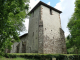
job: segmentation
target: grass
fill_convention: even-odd
[[[27,59],[18,57],[16,58],[7,58],[3,57],[1,58],[0,59],[1,60],[35,60],[33,59]]]

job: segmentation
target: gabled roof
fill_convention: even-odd
[[[30,12],[31,13],[38,7],[41,5],[43,5],[59,13],[61,13],[63,12],[59,10],[50,6],[49,5],[44,3],[45,2],[40,1]]]

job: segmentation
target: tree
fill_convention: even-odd
[[[69,44],[67,44],[71,47],[75,46],[77,51],[77,53],[80,48],[80,0],[76,0],[75,3],[75,11],[69,21],[67,26],[70,32],[70,35],[66,38],[69,40]]]
[[[11,49],[12,41],[17,41],[18,43],[19,39],[19,31],[20,31],[24,30],[21,28],[24,26],[23,23],[24,19],[26,15],[26,11],[28,11],[29,6],[29,2],[28,4],[29,0],[0,0],[0,53],[2,54],[3,51],[4,53],[5,48],[10,49]],[[27,2],[26,4],[24,3]]]

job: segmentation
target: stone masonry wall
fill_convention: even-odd
[[[26,44],[27,44],[26,47],[26,52],[29,53],[38,53],[38,49],[39,45],[38,46],[38,41],[39,33],[38,35],[39,31],[39,26],[40,14],[40,7],[39,7],[32,13],[31,14],[29,21],[29,25],[28,36],[28,40]]]
[[[28,39],[28,35],[26,35],[20,38],[20,42],[16,42],[11,46],[12,48],[10,52],[11,53],[26,53],[26,42]]]
[[[52,16],[50,13],[50,8],[44,7],[46,6],[41,5],[42,7],[42,14],[41,15],[43,16],[41,16],[43,23],[43,53],[50,54],[52,54],[55,53],[53,54],[58,53],[62,53],[62,48],[60,36],[60,32],[59,28],[61,28],[60,18],[59,13],[53,10],[51,10],[52,12]]]
[[[63,54],[67,54],[66,46],[65,39],[64,32],[60,27],[60,33],[62,46],[62,52]]]
[[[43,27],[42,14],[42,7],[40,5],[40,14],[39,27],[39,43],[38,41],[39,44],[38,53],[43,53]]]

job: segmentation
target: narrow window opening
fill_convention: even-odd
[[[34,16],[34,10],[33,12],[33,18]]]
[[[52,15],[52,9],[50,9],[50,15]]]
[[[34,37],[34,33],[33,31],[33,35]]]

